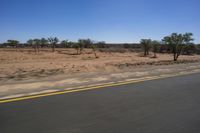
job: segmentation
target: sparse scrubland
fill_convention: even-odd
[[[184,55],[180,57],[179,61],[175,62],[170,59],[174,57],[170,54],[157,54],[157,58],[153,58],[155,54],[151,53],[149,56],[144,57],[142,52],[132,52],[126,49],[121,49],[121,52],[108,52],[104,52],[96,51],[99,58],[95,58],[93,54],[91,49],[84,49],[81,55],[75,55],[76,51],[73,49],[58,49],[52,54],[50,49],[45,49],[38,54],[36,54],[30,49],[21,49],[18,51],[7,49],[0,49],[0,62],[1,60],[0,69],[1,73],[0,74],[0,80],[5,78],[10,79],[15,79],[19,80],[31,78],[36,78],[56,75],[59,74],[71,74],[79,72],[98,72],[105,71],[109,72],[122,71],[127,70],[131,68],[132,69],[146,65],[166,65],[176,63],[184,63],[195,62],[200,61],[200,55],[189,55],[191,56]],[[111,51],[115,51],[112,48]]]
[[[105,44],[105,42],[95,42],[88,39],[80,39],[77,43],[66,40],[59,42],[58,38],[52,38],[32,39],[28,40],[26,44],[21,44],[15,40],[8,40],[7,43],[2,44],[0,50],[0,80],[10,79],[15,80],[23,80],[33,78],[40,78],[49,76],[53,76],[61,74],[69,74],[91,72],[109,72],[128,71],[135,68],[144,66],[153,65],[163,65],[198,62],[200,59],[199,51],[200,49],[199,45],[192,44],[191,42],[193,39],[191,33],[181,34],[172,33],[172,35],[164,37],[163,41],[153,41],[150,39],[142,39],[140,44]]]

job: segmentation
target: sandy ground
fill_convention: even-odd
[[[96,52],[99,58],[95,58],[91,49],[84,50],[82,55],[76,55],[76,51],[73,49],[59,49],[54,53],[50,53],[51,49],[45,51],[41,51],[39,54],[35,54],[33,50],[29,49],[24,49],[16,51],[17,50],[0,49],[0,81],[5,80],[23,80],[33,78],[40,78],[49,76],[53,76],[61,74],[72,74],[76,73],[95,72],[118,72],[123,69],[125,70],[128,66],[132,65],[131,69],[135,69],[133,68],[136,67],[148,64],[149,65],[163,65],[158,63],[161,62],[170,63],[173,59],[172,55],[168,54],[158,54],[158,58],[152,58],[153,54],[148,57],[141,57],[142,53],[127,52],[125,53],[112,53]],[[200,61],[200,55],[194,55],[192,56],[180,56],[179,61]]]

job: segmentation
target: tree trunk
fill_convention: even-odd
[[[154,52],[154,58],[157,58],[156,52]]]
[[[147,50],[147,55],[149,55],[149,50]]]
[[[93,49],[93,51],[94,53],[96,59],[97,57],[95,49]]]
[[[177,52],[176,60],[178,60],[178,58],[180,54],[178,53]]]
[[[144,56],[146,56],[146,49],[144,52]]]
[[[55,52],[55,44],[53,44],[52,48],[52,52]]]
[[[174,61],[177,61],[177,56],[175,52],[174,55]]]
[[[82,54],[82,50],[84,49],[80,48],[80,54],[79,52],[80,56]]]
[[[35,48],[35,54],[37,54],[37,47],[35,45],[34,50]]]
[[[77,56],[79,53],[79,49],[77,49]]]
[[[148,52],[147,54],[147,49],[145,49],[144,52],[144,56],[147,56]]]
[[[37,53],[39,53],[39,45],[35,45],[38,47],[36,47],[37,49]]]

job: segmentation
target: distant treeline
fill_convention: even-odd
[[[129,48],[137,49],[141,48],[141,47],[140,43],[106,43],[102,41],[103,42],[95,42],[92,44],[97,46],[97,48],[124,48],[131,49]],[[33,44],[25,43],[18,43],[17,45],[6,42],[7,43],[0,43],[0,48],[17,48],[15,47],[22,48],[31,48],[35,46]],[[80,42],[72,42],[64,43],[60,42],[60,43],[55,44],[55,48],[73,48]],[[43,48],[51,48],[51,44],[45,43],[47,44],[39,44],[40,46],[38,47]],[[90,44],[87,44],[82,47],[86,48],[90,48]]]
[[[55,38],[49,37],[51,38],[31,39],[30,39],[25,43],[20,43],[19,41],[15,40],[7,40],[7,42],[0,44],[0,48],[17,48],[15,49],[22,48],[34,48],[36,53],[37,52],[43,48],[52,48],[53,53],[56,47],[57,48],[73,48],[77,50],[77,55],[78,53],[80,54],[83,49],[86,48],[90,48],[94,50],[98,50],[102,52],[125,52],[128,50],[132,52],[139,52],[146,48],[148,55],[148,49],[152,49],[152,51],[159,53],[169,53],[173,52],[173,50],[171,46],[182,47],[182,45],[184,45],[183,49],[181,50],[181,54],[185,54],[189,55],[194,54],[200,54],[200,44],[189,43],[185,44],[178,45],[177,46],[173,42],[167,43],[166,39],[165,42],[161,41],[152,41],[149,39],[142,39],[140,43],[118,43],[120,44],[112,43],[107,43],[103,41],[93,41],[90,39],[80,39],[76,42],[74,42],[66,40],[61,40],[61,42],[58,38],[54,37]],[[181,34],[179,35],[175,33],[172,37],[172,39],[176,37],[178,39]],[[165,38],[169,40],[170,35]],[[170,46],[169,44],[174,44]],[[192,37],[192,32],[191,35]]]
[[[97,42],[93,44],[96,45],[96,48],[101,49],[108,49],[107,51],[108,51],[115,52],[113,51],[119,52],[123,52],[124,50],[122,49],[129,49],[131,51],[141,51],[142,45],[139,43],[109,43],[101,42]],[[183,54],[200,54],[200,44],[190,44],[184,49]],[[2,43],[1,45],[0,43],[0,48],[32,48],[35,46],[27,43],[20,43],[16,45],[18,46],[13,45],[9,43]],[[62,43],[59,43],[55,44],[55,48],[75,48],[77,46],[78,42],[68,42],[68,44],[64,43],[60,42]],[[168,45],[164,44],[159,44],[160,46],[158,52],[161,53],[170,53],[170,49],[169,49]],[[38,47],[43,48],[50,48],[52,47],[51,44],[47,44],[45,45],[41,45]],[[83,48],[91,48],[91,46],[89,45],[84,45]],[[106,51],[107,50],[100,50],[102,51]]]

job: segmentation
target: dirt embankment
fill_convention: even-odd
[[[148,57],[141,57],[142,53],[128,52],[122,53],[96,52],[99,58],[95,58],[91,50],[88,49],[84,51],[82,55],[76,55],[76,51],[73,49],[58,49],[55,53],[51,53],[50,50],[42,51],[38,54],[35,54],[32,50],[22,49],[17,51],[15,50],[10,50],[0,49],[0,81],[11,80],[27,80],[33,78],[39,78],[58,75],[61,74],[69,74],[91,72],[114,72],[125,71],[133,69],[136,67],[139,67],[147,65],[165,65],[177,63],[184,63],[195,62],[200,61],[200,56],[196,55],[190,56],[180,56],[179,61],[175,62],[172,61],[173,57],[169,54],[158,54],[158,58],[152,58],[153,54]]]

